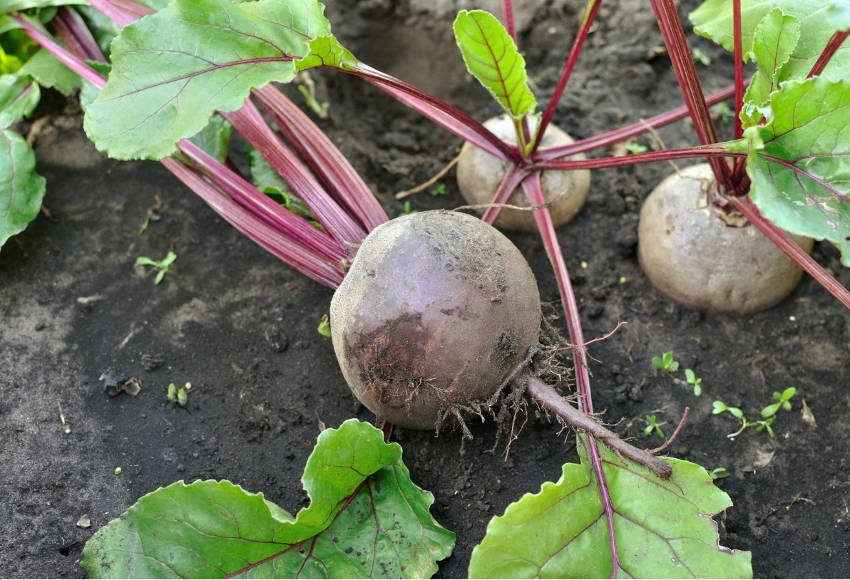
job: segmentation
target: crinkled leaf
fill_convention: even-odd
[[[228,153],[228,148],[233,127],[224,118],[219,115],[213,115],[211,121],[198,133],[190,138],[192,142],[222,163],[226,160]]]
[[[745,57],[752,52],[754,33],[757,26],[769,11],[779,8],[786,14],[796,17],[800,23],[800,40],[784,70],[782,80],[805,78],[835,31],[839,18],[828,8],[837,2],[825,0],[742,0],[741,18],[742,22],[742,44]],[[733,19],[730,0],[707,0],[689,15],[696,33],[710,38],[731,52],[734,46]],[[821,76],[834,80],[846,79],[850,73],[850,47],[845,43],[835,54]]]
[[[176,0],[165,8],[126,27],[112,43],[113,69],[104,88],[86,112],[85,127],[88,134],[100,149],[117,158],[161,158],[173,153],[179,140],[195,134],[204,127],[215,110],[232,111],[241,107],[251,88],[263,85],[273,80],[285,82],[292,79],[296,71],[296,61],[309,55],[312,39],[330,36],[330,24],[323,15],[324,7],[316,0],[263,0],[235,4],[227,0]]]
[[[38,85],[25,75],[1,75],[0,80],[0,129],[4,129],[16,121],[30,114],[40,100],[40,91]]]
[[[742,117],[743,127],[757,125],[768,114],[763,107],[769,102],[771,94],[782,79],[781,70],[788,61],[797,45],[800,37],[800,29],[799,20],[790,15],[786,15],[778,8],[768,13],[759,23],[755,30],[751,56],[758,67],[746,92]]]
[[[67,96],[81,86],[82,82],[79,76],[57,60],[50,52],[44,49],[39,49],[25,64],[21,69],[21,73],[30,75],[42,86],[53,88]]]
[[[750,553],[730,550],[719,545],[717,526],[712,517],[731,505],[728,495],[714,486],[708,473],[699,465],[675,459],[667,459],[673,466],[671,479],[663,480],[650,473],[648,469],[618,456],[600,444],[604,476],[614,510],[613,525],[616,539],[618,564],[615,568],[609,535],[609,526],[598,484],[586,455],[582,453],[582,464],[565,464],[558,483],[545,482],[537,494],[527,494],[507,508],[504,514],[490,521],[484,540],[473,551],[469,571],[469,577],[514,578],[550,577],[555,578],[584,578],[611,577],[613,569],[616,577],[709,577],[744,578],[752,576]],[[578,449],[583,450],[587,441],[582,438]]]
[[[835,193],[850,197],[850,85],[850,81],[832,82],[822,78],[815,78],[804,81],[786,81],[772,96],[770,107],[773,115],[764,126],[750,127],[747,132],[758,132],[764,148],[751,150],[746,167],[752,183],[750,195],[762,214],[775,225],[789,232],[832,242],[841,250],[843,264],[850,267],[850,203]],[[814,179],[769,159],[765,156],[779,158],[810,174]],[[824,183],[835,189],[831,191]]]
[[[35,154],[23,138],[13,131],[3,129],[0,144],[0,248],[12,236],[23,231],[26,227],[38,214],[45,191],[45,179],[35,172]]]
[[[468,70],[493,96],[513,119],[519,119],[534,112],[536,101],[528,85],[524,58],[520,55],[513,40],[499,20],[489,12],[478,10],[469,11],[461,10],[454,23],[454,33]]]
[[[209,577],[240,576],[284,578],[303,577],[426,577],[436,572],[436,562],[450,555],[455,535],[438,524],[428,512],[434,497],[411,482],[398,444],[384,444],[382,431],[353,419],[321,433],[301,479],[312,503],[294,517],[259,494],[252,494],[227,481],[199,481],[189,485],[179,482],[144,496],[124,514],[97,532],[85,545],[82,564],[90,577]]]

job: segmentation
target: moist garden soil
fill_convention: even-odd
[[[0,264],[0,577],[83,576],[78,560],[86,539],[144,494],[179,479],[227,478],[293,512],[307,503],[299,478],[319,431],[351,417],[374,419],[348,392],[328,340],[315,331],[332,292],[295,273],[244,238],[155,162],[114,162],[97,153],[84,137],[77,105],[50,94],[31,123],[40,172],[48,179],[45,214],[3,248]],[[654,413],[668,435],[688,405],[691,417],[670,454],[727,472],[717,482],[736,503],[718,518],[723,545],[751,551],[757,577],[847,577],[850,565],[850,313],[807,276],[789,299],[767,312],[740,318],[687,311],[656,292],[642,275],[635,254],[638,212],[645,195],[673,168],[658,164],[593,172],[589,201],[574,222],[559,231],[588,339],[604,335],[623,321],[629,323],[608,339],[590,346],[593,393],[602,420],[640,446],[656,447],[662,440],[642,435],[646,415]],[[475,440],[463,442],[459,433],[395,432],[415,482],[435,494],[434,516],[458,535],[454,555],[441,564],[439,576],[465,577],[471,551],[482,538],[488,521],[525,493],[559,477],[562,463],[577,460],[572,436],[532,407],[507,457],[494,422],[470,421]],[[682,100],[648,5],[633,0],[606,1],[555,120],[578,139],[678,106]],[[367,180],[392,216],[404,209],[392,194],[426,180],[456,155],[461,142],[353,77],[314,71],[319,99],[331,102],[328,119],[318,121]],[[451,35],[451,2],[336,1],[327,8],[338,35],[361,59],[443,97],[483,120],[499,112],[486,93],[466,75]],[[580,1],[522,1],[533,10],[520,16],[522,45],[540,101],[553,86],[580,16]],[[711,415],[713,399],[739,406],[754,419],[776,389],[797,386],[792,412],[780,412],[773,437],[750,430],[730,440],[738,425],[729,415]],[[561,312],[556,286],[540,240],[532,234],[511,236],[533,267],[550,315]],[[707,41],[694,41],[713,61],[712,68],[698,67],[709,92],[723,87],[732,79],[732,61]],[[410,198],[412,210],[459,207],[463,203],[450,176],[444,197],[422,193]],[[133,266],[138,255],[161,259],[170,249],[179,255],[173,271],[157,286],[150,272]],[[834,248],[818,243],[813,255],[849,286],[850,271],[841,268]],[[683,122],[658,134],[668,148],[695,143],[690,124]],[[682,366],[674,377],[652,371],[650,359],[672,349]],[[116,378],[136,378],[142,390],[110,396],[104,384]],[[165,399],[170,382],[192,385],[185,409]],[[703,377],[703,395],[697,399],[682,380],[684,367]],[[732,126],[720,119],[720,131],[727,136]]]

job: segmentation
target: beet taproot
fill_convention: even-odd
[[[646,200],[641,212],[638,234],[638,257],[645,274],[658,290],[690,309],[742,315],[754,313],[773,306],[793,291],[802,276],[802,269],[756,228],[741,218],[739,224],[720,217],[719,211],[708,202],[709,189],[715,185],[713,172],[707,163],[688,167],[662,181]],[[800,236],[791,236],[805,251],[812,251],[813,240]]]
[[[535,277],[518,249],[501,232],[472,216],[450,211],[429,211],[399,217],[374,229],[360,246],[349,271],[333,297],[329,311],[333,346],[345,379],[357,399],[380,418],[406,428],[433,429],[453,410],[472,402],[486,400],[510,378],[537,340],[542,316]]]
[[[462,148],[456,171],[459,190],[468,204],[483,205],[491,203],[507,170],[508,163],[469,143],[465,143]],[[590,172],[586,170],[569,171],[543,171],[541,175],[541,185],[555,228],[568,223],[582,207],[587,197],[590,183]],[[504,208],[495,224],[500,229],[511,231],[538,231],[532,211]],[[500,138],[516,145],[516,133],[512,120],[506,115],[488,119],[483,125]],[[541,142],[541,148],[571,144],[573,140],[566,132],[553,125],[549,125]],[[507,204],[523,208],[529,205],[521,188],[517,188],[508,199]],[[586,158],[582,153],[566,159],[580,160]],[[532,120],[532,131],[536,121]]]

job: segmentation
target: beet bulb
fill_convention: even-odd
[[[538,340],[541,318],[538,285],[527,263],[513,243],[493,227],[470,215],[445,211],[429,211],[399,217],[373,230],[361,245],[347,275],[333,297],[329,311],[334,349],[344,376],[355,397],[380,418],[409,429],[434,429],[448,414],[472,402],[483,402],[509,380]]]

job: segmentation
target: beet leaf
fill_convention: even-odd
[[[846,30],[850,29],[850,0],[835,0],[827,7],[826,15],[831,26],[832,26],[839,30]]]
[[[538,494],[527,494],[507,508],[504,514],[491,519],[483,542],[474,549],[469,568],[469,577],[508,577],[521,578],[544,577],[712,577],[743,578],[752,577],[750,553],[732,550],[719,545],[717,525],[711,517],[732,505],[728,495],[713,485],[710,475],[701,466],[685,461],[667,458],[673,468],[671,479],[665,480],[651,474],[647,468],[619,457],[600,444],[603,468],[613,507],[617,552],[612,553],[604,502],[585,451],[588,445],[579,441],[581,464],[565,464],[559,482],[545,482]]]
[[[24,138],[9,128],[12,123],[30,114],[38,103],[40,96],[39,86],[25,75],[7,74],[0,77],[0,248],[12,236],[24,230],[29,222],[37,216],[45,191],[45,179],[35,172],[35,154]]]
[[[97,532],[86,544],[81,562],[90,577],[258,577],[281,578],[308,577],[400,577],[409,578],[428,577],[437,571],[436,562],[451,554],[455,535],[438,524],[428,512],[434,496],[412,484],[398,444],[384,444],[382,431],[351,418],[336,429],[322,431],[301,479],[312,502],[294,517],[259,494],[250,493],[227,481],[178,482],[144,496],[124,513]]]
[[[25,75],[15,74],[0,75],[0,128],[6,128],[19,119],[29,115],[38,103],[40,98],[40,91],[38,85]]]
[[[224,164],[228,155],[228,148],[233,128],[224,118],[219,115],[213,115],[209,123],[199,132],[189,139],[189,140],[205,151],[220,162]]]
[[[537,102],[528,85],[525,63],[509,33],[495,16],[485,11],[477,10],[470,11],[462,10],[458,14],[454,23],[455,37],[469,72],[484,86],[514,120],[518,120],[534,111]]]
[[[13,131],[6,129],[0,129],[0,248],[12,236],[24,230],[29,222],[33,220],[38,214],[45,191],[45,179],[35,172],[35,155],[32,149],[22,137]]]
[[[798,19],[793,16],[784,14],[780,9],[773,9],[759,23],[754,32],[751,56],[758,69],[753,76],[744,98],[747,105],[742,111],[743,128],[759,124],[765,114],[765,106],[769,103],[771,93],[776,90],[781,81],[786,80],[783,69],[788,62],[800,39],[800,24]]]
[[[850,266],[850,158],[850,135],[847,121],[850,114],[850,81],[833,82],[817,77],[806,80],[785,81],[771,96],[766,124],[751,127],[744,133],[750,148],[746,170],[752,182],[750,197],[763,215],[775,225],[789,232],[832,242],[840,249],[844,266]]]
[[[741,11],[743,51],[745,59],[752,50],[755,29],[768,13],[778,8],[785,14],[796,17],[800,24],[800,40],[786,66],[786,79],[804,78],[809,72],[834,32],[843,25],[850,25],[846,0],[752,0],[743,2]],[[729,0],[707,0],[689,15],[696,32],[713,40],[731,52],[734,48],[733,17]],[[850,46],[844,46],[838,50],[822,74],[833,80],[845,79],[850,68]]]
[[[40,49],[21,68],[20,73],[29,75],[44,87],[53,88],[66,96],[70,95],[81,86],[81,78],[61,63],[45,49]]]
[[[251,88],[264,85],[273,80],[284,82],[291,80],[298,69],[320,63],[340,45],[328,38],[331,26],[323,14],[324,7],[314,0],[264,0],[234,4],[228,0],[177,0],[155,14],[141,19],[125,27],[112,44],[113,71],[98,98],[90,105],[85,118],[85,130],[98,147],[116,158],[162,158],[174,152],[178,141],[196,133],[204,127],[215,110],[234,111],[242,106]],[[296,62],[310,55],[313,48],[322,51],[319,56],[300,64]]]

